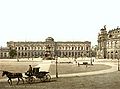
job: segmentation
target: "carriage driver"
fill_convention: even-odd
[[[29,76],[32,76],[32,71],[33,73],[32,67],[33,66],[29,65],[29,68],[27,72],[28,72]]]

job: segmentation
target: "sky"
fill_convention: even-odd
[[[0,0],[0,46],[8,46],[5,44],[9,41],[44,41],[48,37],[53,37],[55,41],[91,41],[92,45],[96,45],[97,43],[97,38],[101,28],[105,25],[106,25],[107,31],[108,31],[114,28],[120,27],[120,0]]]

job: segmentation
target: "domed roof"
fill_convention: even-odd
[[[47,40],[45,41],[53,41],[55,40],[51,37],[49,37],[45,39]]]

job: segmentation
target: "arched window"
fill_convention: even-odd
[[[41,47],[41,51],[43,48],[44,47]]]
[[[75,55],[77,55],[77,52],[75,52]]]
[[[25,47],[22,47],[22,51],[24,48]]]
[[[27,53],[25,53],[25,56],[27,56]]]
[[[87,50],[90,48],[86,47],[86,51]]]
[[[35,51],[34,55],[37,56],[37,53]]]
[[[5,58],[7,56],[5,52],[4,55]]]
[[[22,51],[22,56],[24,56],[24,53]]]
[[[27,47],[25,47],[25,50],[27,50]]]
[[[59,47],[59,50],[61,50],[61,47]]]
[[[38,47],[38,51],[40,48],[41,47]]]
[[[28,52],[28,58],[30,56],[30,52]]]
[[[72,56],[74,56],[74,52],[72,52]]]
[[[72,50],[74,50],[74,47],[72,47]]]
[[[30,47],[28,47],[28,50],[30,50]]]
[[[75,51],[77,48],[78,47],[75,47]]]
[[[81,47],[81,50],[83,50],[83,47]]]
[[[61,56],[61,52],[60,51],[58,55]]]
[[[67,51],[67,46],[66,49]]]
[[[33,48],[36,50],[36,47]]]
[[[1,53],[1,56],[3,56],[3,53]]]
[[[63,49],[64,51],[64,46]]]
[[[71,52],[69,52],[69,57],[71,54]]]
[[[66,57],[68,55],[67,51],[66,53]]]

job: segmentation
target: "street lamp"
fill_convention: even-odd
[[[56,63],[56,78],[58,78],[58,71],[57,60],[58,59],[56,55],[55,57]]]
[[[28,51],[28,61],[29,59],[30,53]]]
[[[119,57],[118,59],[118,72],[119,70]]]
[[[92,62],[92,52],[90,52],[91,60],[91,65],[93,65]]]
[[[32,61],[33,59],[33,44],[31,45],[32,51]]]
[[[57,45],[55,41],[55,45],[54,56],[56,63],[56,78],[58,78],[58,68],[57,64],[58,62],[57,61],[58,57],[58,53],[56,49]]]
[[[17,62],[19,62],[18,53],[18,49],[17,52]]]
[[[119,57],[117,56],[118,52],[116,50],[115,54],[116,52],[116,57],[118,61],[118,72],[120,70],[119,67]]]

